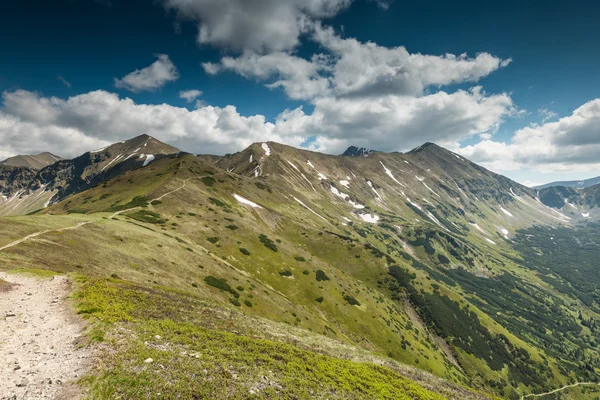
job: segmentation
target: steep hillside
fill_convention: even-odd
[[[3,165],[15,167],[24,167],[38,170],[43,168],[54,163],[63,159],[53,154],[48,152],[44,152],[36,155],[20,155],[11,157],[2,161],[0,161],[0,165]]]
[[[546,188],[539,190],[538,195],[541,202],[547,206],[558,210],[565,215],[569,216],[575,220],[582,221],[596,221],[600,220],[600,214],[597,209],[600,208],[600,184],[581,189],[577,189],[570,187],[559,186]]]
[[[101,183],[128,170],[143,167],[155,160],[169,154],[180,153],[178,149],[163,143],[147,135],[142,135],[130,140],[114,144],[105,148],[91,151],[73,159],[60,160],[40,170],[32,178],[30,173],[18,172],[23,170],[15,170],[14,173],[18,174],[19,179],[12,179],[10,184],[2,185],[4,200],[0,202],[0,215],[17,215],[29,213],[57,202],[72,194],[77,193]]]
[[[540,203],[533,191],[430,143],[405,154],[373,152],[365,156],[331,156],[270,143],[257,143],[239,153],[218,158],[180,154],[164,155],[143,168],[128,168],[33,215],[3,218],[0,236],[0,268],[42,268],[79,275],[76,289],[82,314],[90,317],[92,338],[101,338],[110,349],[88,381],[98,398],[143,397],[169,392],[181,397],[360,398],[436,398],[434,394],[457,399],[487,397],[463,388],[468,387],[505,398],[552,390],[574,380],[591,380],[600,370],[597,342],[600,338],[594,322],[599,318],[597,282],[581,283],[594,269],[587,259],[585,275],[566,277],[564,269],[543,270],[537,249],[551,245],[554,236],[543,234],[530,250],[523,249],[529,239],[544,231],[584,237],[569,217]],[[19,240],[41,230],[45,233],[24,241]],[[570,398],[586,398],[578,388]],[[195,381],[188,371],[203,371]],[[585,240],[593,238],[594,227],[585,233]]]

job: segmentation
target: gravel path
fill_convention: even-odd
[[[0,278],[15,285],[9,290],[0,292],[0,400],[43,399],[78,399],[81,394],[80,389],[72,383],[84,373],[90,359],[90,351],[85,348],[78,348],[77,344],[81,341],[82,327],[65,301],[68,287],[67,277],[58,276],[48,279],[38,279],[15,274],[7,274],[0,272]]]

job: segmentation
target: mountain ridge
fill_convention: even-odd
[[[596,177],[582,180],[566,181],[558,181],[532,187],[535,189],[545,189],[551,187],[559,187],[557,186],[568,187],[578,189],[584,189],[588,187],[593,186],[600,184],[600,176]]]
[[[54,177],[58,201],[36,209],[34,216],[0,217],[5,227],[0,245],[9,244],[0,260],[2,267],[42,268],[86,276],[75,298],[81,299],[94,327],[103,331],[118,357],[103,361],[111,368],[93,383],[131,397],[130,386],[114,383],[110,370],[120,370],[120,379],[135,383],[142,368],[149,377],[139,389],[145,395],[165,391],[161,378],[167,370],[181,394],[206,393],[187,380],[188,368],[203,368],[222,385],[242,395],[265,375],[274,383],[270,392],[259,386],[256,391],[268,398],[280,398],[290,390],[302,390],[289,381],[303,381],[320,370],[309,354],[301,353],[311,372],[283,368],[280,361],[294,362],[267,343],[271,339],[298,347],[284,348],[287,353],[301,350],[395,367],[436,393],[455,399],[500,397],[512,399],[528,393],[542,393],[563,385],[575,376],[583,381],[600,370],[594,321],[600,314],[594,274],[594,228],[541,203],[538,192],[492,172],[444,148],[429,144],[407,153],[372,152],[367,158],[322,154],[272,142],[256,142],[240,152],[219,157],[186,154],[154,142],[147,145],[157,156],[147,163],[138,147],[153,138],[140,137],[65,161],[43,173],[20,169],[49,186]],[[332,398],[362,397],[354,383],[338,384],[319,374],[325,385],[305,383],[316,394]],[[588,250],[591,259],[571,257],[576,237]],[[45,192],[2,199],[7,208]],[[449,382],[481,390],[483,394],[458,393]],[[122,327],[133,333],[131,345],[115,338]],[[239,356],[261,354],[251,369]],[[417,368],[437,376],[437,385],[418,375]],[[189,362],[169,363],[183,354],[193,354]],[[369,382],[374,398],[386,398]],[[239,381],[220,382],[235,373]],[[150,356],[156,363],[143,363]]]
[[[25,167],[33,169],[39,170],[58,161],[63,159],[49,152],[43,152],[35,155],[18,155],[10,157],[4,160],[0,161],[0,165],[15,167]]]

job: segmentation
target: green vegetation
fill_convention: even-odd
[[[213,187],[216,182],[214,178],[210,176],[205,176],[207,177],[203,177],[200,179],[206,186]]]
[[[316,273],[316,280],[319,281],[328,281],[330,280],[328,276],[326,275],[324,271],[320,270],[317,270]]]
[[[275,252],[279,251],[275,243],[265,235],[263,234],[262,233],[259,237],[260,242],[266,247]]]
[[[291,270],[283,270],[279,272],[280,275],[284,277],[289,277],[293,275]]]
[[[210,328],[218,319],[207,321],[206,308],[192,298],[180,295],[175,292],[158,289],[150,291],[128,284],[98,280],[83,280],[76,294],[81,314],[87,316],[94,325],[106,327],[107,333],[102,335],[102,340],[119,350],[99,365],[98,376],[83,380],[90,385],[91,395],[94,399],[125,398],[151,398],[161,392],[164,399],[189,398],[247,398],[251,389],[257,398],[282,399],[325,397],[334,399],[359,398],[410,400],[415,399],[442,400],[443,397],[427,390],[385,367],[339,359],[302,349],[290,344]],[[135,334],[125,341],[119,341],[113,331],[120,326]],[[256,386],[257,376],[266,376],[267,382]],[[190,353],[193,357],[180,357],[182,350]],[[168,347],[156,346],[168,342]],[[236,299],[232,299],[232,304],[238,306]],[[151,364],[143,361],[147,359],[152,359]]]
[[[130,202],[122,205],[117,205],[115,204],[110,207],[104,211],[111,212],[115,212],[138,207],[145,206],[148,204],[149,200],[146,196],[135,196]]]
[[[360,302],[357,299],[350,295],[346,295],[345,294],[344,299],[347,303],[351,305],[355,305],[360,306]]]
[[[134,219],[138,221],[143,222],[154,224],[165,224],[166,220],[162,218],[160,214],[147,210],[138,210],[137,212],[131,213],[126,214],[127,217]]]
[[[247,256],[250,256],[251,255],[250,251],[245,248],[239,248],[239,251],[243,254]]]

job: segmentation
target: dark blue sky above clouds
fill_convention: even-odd
[[[0,156],[50,149],[64,156],[74,156],[88,148],[146,132],[190,152],[224,153],[239,150],[253,141],[274,140],[336,154],[351,144],[390,150],[408,150],[425,140],[434,141],[521,182],[537,183],[558,178],[576,178],[600,175],[600,79],[597,68],[600,63],[600,4],[592,1],[416,1],[318,0],[308,3],[301,0],[47,0],[43,1],[5,0],[0,18],[0,91],[4,94],[0,108]],[[199,90],[203,94],[190,93],[182,99],[182,91]]]

